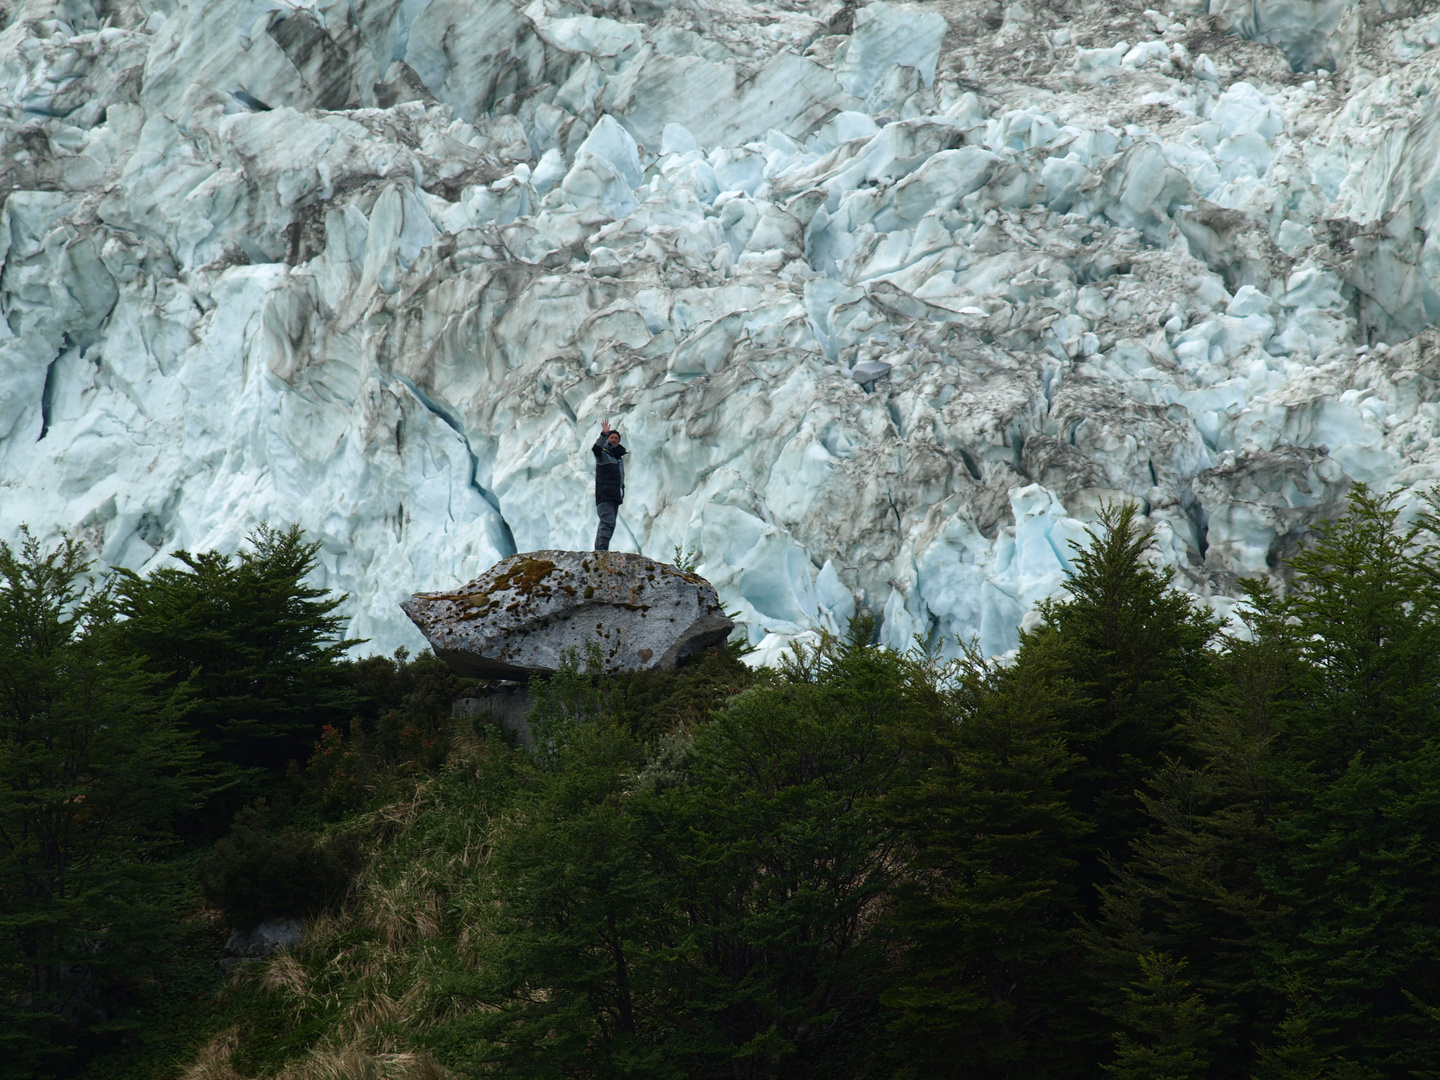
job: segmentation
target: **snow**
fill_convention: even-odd
[[[1107,501],[1135,499],[1157,532],[1156,564],[1223,618],[1233,614],[1239,578],[1271,574],[1358,480],[1413,501],[1440,476],[1440,124],[1440,22],[1416,0],[1394,0],[1381,21],[1350,0],[1177,0],[1159,8],[1078,0],[1063,19],[1051,5],[714,0],[674,7],[645,0],[377,0],[326,2],[20,0],[0,37],[0,539],[72,530],[107,564],[147,570],[184,548],[234,550],[258,522],[299,523],[322,545],[316,584],[346,592],[347,631],[378,651],[423,644],[397,604],[412,592],[449,588],[516,550],[586,547],[594,531],[589,446],[602,418],[618,422],[633,453],[615,544],[658,558],[691,551],[764,660],[868,610],[888,644],[1009,651],[1044,600],[1060,596],[1075,550]]]

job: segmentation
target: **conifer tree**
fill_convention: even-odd
[[[540,766],[529,770],[518,809],[501,840],[491,870],[490,887],[496,902],[495,943],[487,956],[479,994],[495,1006],[479,1025],[493,1056],[511,1076],[663,1077],[680,1075],[662,1052],[668,1031],[655,998],[664,990],[666,947],[674,938],[665,907],[665,887],[644,850],[642,831],[624,796],[633,776],[644,764],[644,748],[631,736],[599,715],[589,722],[554,726]]]
[[[1135,793],[1143,788],[1145,776],[1165,758],[1185,752],[1181,728],[1199,700],[1215,683],[1214,658],[1208,646],[1219,628],[1215,620],[1198,609],[1191,598],[1170,587],[1165,576],[1145,562],[1154,531],[1139,520],[1136,504],[1106,505],[1087,546],[1076,545],[1075,568],[1067,577],[1068,599],[1043,606],[1044,625],[1022,640],[1019,663],[1038,650],[1053,650],[1060,673],[1074,682],[1077,702],[1067,710],[1064,728],[1070,751],[1079,759],[1064,781],[1076,808],[1093,826],[1088,853],[1081,857],[1079,902],[1082,910],[1092,915],[1100,902],[1095,888],[1109,878],[1105,860],[1124,860],[1130,840],[1145,826],[1145,815]]]
[[[120,644],[107,592],[93,587],[80,543],[68,537],[48,552],[26,533],[19,553],[0,542],[0,981],[0,1056],[8,1075],[22,1076],[63,1059],[76,1040],[104,1016],[103,997],[120,982],[141,977],[146,956],[160,947],[167,923],[154,891],[168,869],[157,857],[174,838],[172,821],[192,805],[198,784],[194,740],[176,723],[175,710]]]
[[[955,685],[938,709],[910,731],[913,747],[928,764],[914,781],[889,793],[881,802],[885,813],[904,829],[912,850],[894,905],[893,925],[906,947],[905,964],[883,1000],[896,1011],[907,1067],[920,1076],[978,1077],[1066,1075],[1053,1018],[1073,979],[1079,955],[1072,931],[1074,845],[1087,829],[1058,788],[1058,780],[1078,762],[1066,749],[1060,717],[1068,701],[1065,684],[1031,655],[1011,669],[989,665],[971,651],[951,674]]]
[[[1035,631],[1023,634],[1015,667],[1040,666],[1070,686],[1058,728],[1075,763],[1056,779],[1058,791],[1089,828],[1085,836],[1066,850],[1077,865],[1065,883],[1074,899],[1073,918],[1077,924],[1094,924],[1117,869],[1129,856],[1132,843],[1151,826],[1142,797],[1148,778],[1168,760],[1187,758],[1186,725],[1218,681],[1211,644],[1219,625],[1187,596],[1169,586],[1166,576],[1146,562],[1154,531],[1140,519],[1135,504],[1104,506],[1098,531],[1089,533],[1089,543],[1075,546],[1074,568],[1066,579],[1067,599],[1042,605],[1043,622]],[[1135,957],[1148,946],[1128,941],[1118,966],[1079,966],[1056,1004],[1052,1025],[1074,1059],[1094,1060],[1107,1052],[1093,1010],[1117,1005],[1121,988],[1134,974]]]
[[[1140,799],[1153,825],[1133,840],[1131,858],[1117,868],[1115,880],[1101,889],[1102,911],[1084,933],[1092,958],[1110,985],[1101,1000],[1115,1002],[1115,988],[1147,979],[1143,959],[1188,950],[1186,977],[1214,1016],[1227,1018],[1229,1037],[1213,1047],[1209,1057],[1221,1076],[1241,1075],[1251,1058],[1250,1046],[1266,1037],[1275,1019],[1274,1000],[1257,977],[1257,965],[1274,920],[1273,905],[1261,879],[1266,859],[1275,855],[1276,841],[1262,802],[1258,805],[1244,781],[1249,777],[1228,772],[1239,765],[1214,756],[1198,767],[1167,761],[1150,780]]]
[[[721,1074],[737,1078],[859,1075],[881,1048],[876,1003],[890,946],[879,916],[900,867],[903,831],[876,813],[875,801],[907,776],[908,762],[894,734],[934,704],[934,688],[912,662],[870,642],[871,625],[860,620],[843,640],[826,639],[819,651],[788,667],[786,683],[752,687],[697,731],[687,758],[685,778],[646,805],[659,864],[672,884],[675,908],[681,912],[675,1011],[684,1000],[689,1017],[673,1043],[692,1075]]]
[[[1105,1072],[1115,1080],[1190,1080],[1207,1075],[1211,1047],[1222,1038],[1224,1017],[1218,1018],[1184,976],[1186,964],[1163,953],[1144,953],[1138,958],[1139,976],[1124,992],[1124,1001],[1112,1014],[1124,1026],[1116,1035],[1115,1059],[1105,1066]]]
[[[1357,1080],[1366,1073],[1353,1062],[1335,1058],[1317,1047],[1312,1033],[1313,1005],[1300,980],[1290,972],[1283,978],[1290,1010],[1276,1028],[1274,1039],[1260,1049],[1254,1080]]]
[[[879,976],[888,954],[878,912],[897,871],[899,831],[873,813],[873,801],[893,784],[904,758],[885,732],[927,694],[902,659],[866,643],[864,628],[845,642],[832,642],[790,669],[790,682],[767,681],[740,695],[695,730],[675,732],[647,748],[597,705],[610,694],[608,679],[586,691],[572,671],[544,698],[537,763],[492,864],[497,931],[480,993],[495,1008],[480,1025],[509,1076],[723,1076],[739,1078],[849,1075],[874,1056]]]
[[[1254,594],[1253,601],[1296,652],[1295,676],[1275,705],[1276,782],[1284,805],[1275,825],[1284,850],[1274,863],[1270,883],[1284,915],[1266,948],[1270,985],[1282,998],[1285,978],[1299,978],[1308,993],[1307,1035],[1326,1056],[1353,1061],[1367,1076],[1400,1077],[1431,1066],[1440,1054],[1440,1039],[1422,1009],[1440,1002],[1440,735],[1440,554],[1433,517],[1403,528],[1394,501],[1356,487],[1344,517],[1321,528],[1314,546],[1293,560],[1294,588],[1284,599]]]
[[[339,641],[342,620],[332,613],[345,599],[304,583],[316,565],[319,541],[306,541],[298,526],[281,531],[262,525],[248,538],[252,548],[232,557],[216,552],[174,554],[181,566],[160,568],[145,576],[121,569],[115,592],[128,646],[144,657],[150,670],[163,677],[165,690],[179,690],[185,698],[185,720],[196,732],[209,764],[229,794],[211,803],[207,815],[210,831],[223,829],[235,809],[272,789],[291,761],[305,761],[326,723],[338,725],[349,719],[357,699],[338,660],[359,641]]]
[[[1280,1016],[1281,1004],[1260,976],[1261,958],[1278,916],[1265,873],[1280,851],[1273,818],[1277,796],[1273,757],[1274,715],[1290,693],[1299,661],[1289,623],[1263,604],[1241,610],[1249,631],[1241,636],[1227,636],[1217,657],[1219,678],[1213,694],[1198,701],[1192,717],[1178,730],[1185,747],[1178,757],[1166,757],[1147,778],[1139,799],[1148,823],[1133,839],[1125,861],[1116,860],[1115,880],[1101,887],[1102,913],[1084,932],[1091,956],[1109,984],[1100,997],[1113,1005],[1121,1001],[1115,991],[1140,977],[1139,958],[1152,953],[1187,957],[1187,977],[1217,1014],[1230,1017],[1229,1037],[1213,1047],[1212,1064],[1216,1076],[1247,1076],[1253,1063],[1253,1046],[1266,1042]]]

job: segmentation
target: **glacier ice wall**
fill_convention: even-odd
[[[106,564],[145,569],[180,549],[234,549],[257,522],[298,522],[322,543],[318,584],[348,591],[349,632],[381,649],[422,644],[396,604],[412,591],[449,587],[515,550],[586,547],[594,526],[588,445],[602,418],[616,419],[633,454],[617,543],[656,557],[690,549],[766,658],[792,636],[870,609],[892,645],[966,638],[1002,654],[1039,601],[1057,594],[1076,541],[1106,499],[1141,501],[1175,581],[1227,614],[1238,577],[1270,573],[1356,480],[1415,495],[1440,469],[1440,2],[1408,0],[930,0],[906,4],[794,0],[21,0],[0,8],[0,538],[78,530]]]

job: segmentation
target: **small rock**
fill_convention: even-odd
[[[892,369],[892,365],[882,361],[863,361],[855,365],[851,373],[851,378],[855,381],[862,384],[871,383],[881,378],[889,375]]]
[[[452,701],[452,717],[473,720],[485,718],[495,722],[505,736],[513,744],[533,748],[533,739],[527,720],[534,706],[527,684],[514,682],[479,690],[474,696]]]
[[[498,563],[479,578],[451,592],[418,594],[400,605],[430,643],[436,655],[465,677],[521,679],[557,671],[566,652],[574,650],[583,664],[590,644],[599,645],[605,665],[612,670],[669,669],[687,656],[724,642],[733,628],[711,584],[703,578],[633,553],[547,550],[512,556]]]
[[[261,958],[298,947],[304,940],[304,928],[301,920],[290,918],[267,920],[250,930],[235,930],[229,935],[225,948],[232,955],[245,958]]]

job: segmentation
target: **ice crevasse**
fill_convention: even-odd
[[[297,523],[322,544],[316,584],[346,592],[347,631],[378,651],[423,644],[396,604],[414,591],[448,588],[518,550],[586,548],[594,529],[589,450],[602,418],[617,422],[632,453],[616,544],[658,558],[691,551],[765,661],[796,637],[871,611],[887,644],[1008,651],[1042,600],[1059,595],[1077,543],[1106,501],[1135,500],[1156,529],[1156,564],[1223,617],[1233,612],[1239,578],[1273,573],[1358,480],[1414,504],[1440,473],[1440,9],[1425,0],[1046,0],[888,2],[580,0],[17,0],[0,38],[0,539],[77,532],[105,564],[148,569],[182,548],[234,550],[258,522]]]

